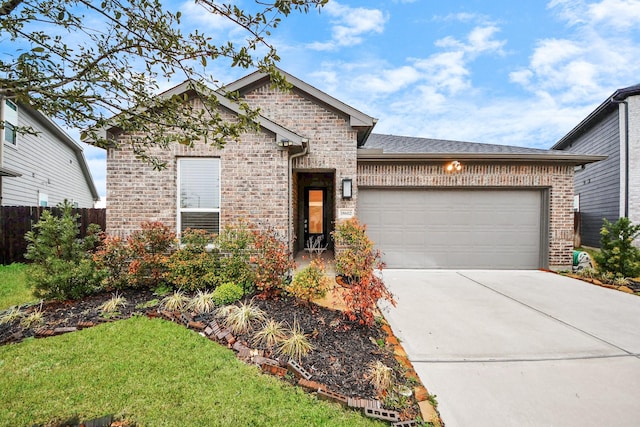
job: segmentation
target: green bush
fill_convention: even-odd
[[[295,274],[292,281],[286,289],[289,294],[308,303],[312,300],[323,297],[326,293],[332,283],[332,279],[327,276],[324,264],[321,258],[311,260],[310,265],[302,269]]]
[[[28,243],[26,258],[32,261],[27,270],[27,276],[37,298],[64,300],[69,299],[76,299],[96,292],[100,287],[103,271],[97,268],[92,257],[92,253],[99,239],[100,226],[92,223],[88,228],[86,237],[79,238],[78,215],[72,215],[72,205],[66,201],[58,206],[62,209],[62,215],[57,217],[47,210],[43,212],[38,223],[24,236]]]
[[[226,226],[218,237],[217,242],[221,257],[219,270],[218,274],[220,283],[232,282],[237,284],[243,289],[245,294],[253,292],[255,278],[255,274],[250,262],[253,249],[253,234],[249,226],[245,222],[241,221],[236,224]]]
[[[595,255],[598,270],[602,273],[611,273],[616,277],[637,277],[640,273],[640,249],[633,245],[634,240],[640,235],[640,225],[633,225],[628,218],[623,217],[612,223],[605,219],[600,233],[601,237],[601,251]]]
[[[218,272],[220,264],[217,250],[211,250],[208,246],[214,242],[215,236],[204,230],[194,230],[188,229],[183,234],[181,240],[182,246],[168,257],[166,264],[168,271],[164,274],[164,278],[174,287],[190,291],[200,290],[213,288],[218,285]]]
[[[228,282],[219,286],[213,291],[212,296],[213,301],[216,305],[221,306],[231,304],[239,300],[244,296],[244,292],[243,288],[236,284],[232,282]]]

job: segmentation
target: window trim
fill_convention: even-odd
[[[182,226],[182,212],[189,212],[218,213],[218,230],[221,226],[221,204],[222,200],[221,181],[221,161],[220,157],[177,157],[176,160],[177,167],[176,168],[176,235],[180,238]],[[188,161],[190,160],[216,160],[218,164],[218,176],[216,177],[218,181],[218,208],[181,208],[181,172],[183,161]]]
[[[18,105],[13,101],[9,99],[5,99],[5,115],[4,126],[2,134],[2,141],[9,146],[13,147],[17,147],[18,142],[17,133],[15,129],[18,127]],[[13,140],[6,139],[6,134],[9,127],[13,130]],[[6,111],[8,110],[12,110],[12,112]]]

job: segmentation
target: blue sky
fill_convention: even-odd
[[[488,0],[331,0],[321,12],[313,11],[306,15],[291,15],[273,32],[270,40],[279,50],[282,69],[379,120],[373,132],[542,148],[550,147],[617,89],[640,83],[640,0]],[[237,39],[243,35],[219,18],[207,15],[192,2],[174,2],[183,11],[183,21],[215,37]],[[105,195],[105,152],[88,146],[85,152],[100,194]],[[229,83],[249,72],[214,63],[208,70],[222,83]],[[249,8],[254,0],[238,0],[236,5]],[[167,88],[178,81],[162,83]]]

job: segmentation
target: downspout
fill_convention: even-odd
[[[624,128],[624,145],[625,149],[624,168],[624,175],[625,173],[624,182],[625,186],[624,199],[624,217],[628,218],[629,214],[629,112],[628,101],[624,100],[620,101],[615,99],[612,96],[611,102],[615,104],[624,104],[625,108],[624,121],[625,121]]]
[[[306,138],[302,142],[303,147],[303,151],[289,156],[288,161],[288,232],[289,236],[288,241],[289,251],[293,256],[293,216],[292,195],[293,185],[292,178],[292,174],[293,160],[297,158],[305,156],[309,153],[309,142]]]

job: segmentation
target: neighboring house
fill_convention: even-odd
[[[511,269],[566,268],[572,264],[573,234],[573,167],[603,159],[599,157],[544,150],[371,134],[377,120],[284,72],[293,89],[286,93],[272,88],[266,74],[253,73],[223,88],[228,91],[237,91],[248,104],[260,108],[260,132],[243,134],[240,143],[229,143],[221,150],[200,143],[191,148],[177,144],[165,151],[154,146],[150,153],[167,162],[167,169],[158,171],[137,159],[126,143],[132,136],[114,128],[105,130],[122,148],[109,148],[107,162],[107,232],[123,236],[137,229],[142,221],[161,221],[179,232],[188,227],[205,228],[214,232],[241,219],[272,227],[290,242],[293,252],[302,251],[312,241],[331,246],[330,234],[338,221],[355,216],[368,225],[368,233],[383,252],[388,268],[507,268]],[[197,107],[199,98],[183,83],[161,96],[184,94]],[[221,112],[231,119],[238,110],[236,105],[220,96]]]
[[[551,148],[577,154],[588,153],[606,155],[606,160],[591,164],[586,164],[576,168],[574,182],[576,199],[575,204],[580,213],[581,223],[580,232],[582,245],[600,247],[600,232],[604,219],[614,222],[621,217],[628,217],[633,223],[640,223],[640,84],[617,90],[557,143]]]
[[[82,147],[49,118],[27,105],[7,99],[0,100],[3,105],[4,129],[0,146],[0,194],[2,206],[55,206],[66,199],[78,207],[93,207],[94,203],[99,197],[84,156]],[[16,127],[29,127],[38,134],[16,133]]]

